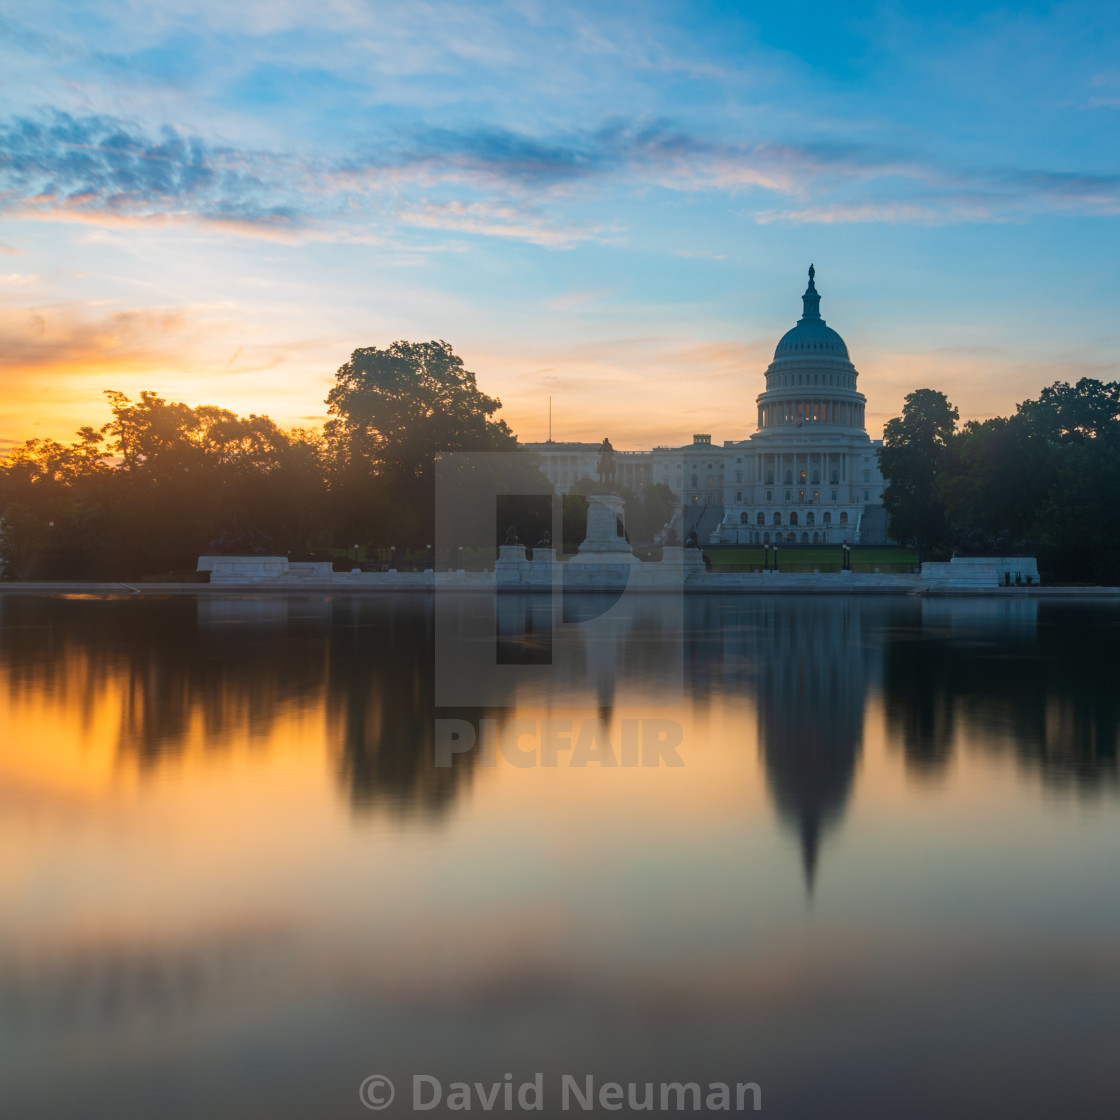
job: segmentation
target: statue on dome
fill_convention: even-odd
[[[614,457],[615,453],[609,439],[605,437],[599,449],[598,464],[598,472],[600,483],[606,486],[613,486],[615,478],[615,464]]]
[[[811,263],[809,267],[808,274],[810,282],[814,281],[815,277],[815,266]]]

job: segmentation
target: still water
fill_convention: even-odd
[[[515,1084],[542,1076],[544,1115],[561,1115],[560,1081],[757,1083],[765,1115],[780,1117],[1112,1117],[1120,1113],[1120,869],[1120,609],[1098,603],[708,596],[566,603],[564,617],[541,619],[539,603],[503,598],[500,612],[446,597],[122,598],[0,596],[0,1112],[6,1117],[366,1117],[357,1090],[371,1073],[392,1078],[397,1099],[381,1116],[411,1116],[412,1079]],[[507,737],[516,720],[521,737],[510,752],[465,751],[436,766],[443,727]],[[663,729],[681,765],[634,765],[644,727]],[[525,764],[547,726],[556,765]],[[574,757],[581,733],[601,756]]]

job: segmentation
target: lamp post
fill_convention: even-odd
[[[458,570],[463,571],[463,546],[460,544],[458,547]]]
[[[395,558],[395,546],[390,545],[390,570],[395,569],[396,565]]]

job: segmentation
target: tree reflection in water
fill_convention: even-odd
[[[701,596],[662,610],[650,596],[614,603],[610,615],[550,630],[549,695],[579,698],[607,720],[617,699],[661,698],[657,669],[673,647],[683,659],[683,711],[702,709],[726,694],[751,698],[757,710],[758,737],[769,790],[780,817],[798,837],[807,887],[812,887],[822,843],[841,821],[855,782],[869,694],[881,690],[891,742],[900,745],[912,775],[938,775],[960,748],[1012,753],[1048,785],[1089,791],[1116,786],[1120,614],[1091,604],[1000,599],[934,600],[772,596]],[[220,751],[234,739],[264,742],[278,715],[322,707],[340,781],[357,810],[379,805],[397,813],[441,814],[473,779],[477,752],[461,756],[451,768],[434,766],[433,732],[435,716],[506,721],[527,697],[514,690],[486,708],[436,708],[434,684],[432,598],[375,596],[110,598],[9,596],[0,600],[0,655],[10,696],[41,695],[83,717],[107,688],[122,695],[117,751],[150,769],[181,750],[192,728],[202,727],[206,749]],[[526,599],[505,602],[495,636],[516,660],[520,615],[539,646],[540,604]]]

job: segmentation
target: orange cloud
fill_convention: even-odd
[[[322,415],[335,346],[316,339],[273,340],[261,326],[245,322],[233,309],[200,307],[125,309],[105,312],[96,305],[81,304],[22,308],[0,312],[0,393],[5,403],[0,439],[6,446],[35,436],[68,440],[81,425],[97,425],[109,419],[103,391],[112,388],[134,395],[144,388],[193,404],[216,403],[239,412],[268,412],[281,423],[306,424],[307,413]],[[280,367],[286,372],[282,380],[275,375]]]

